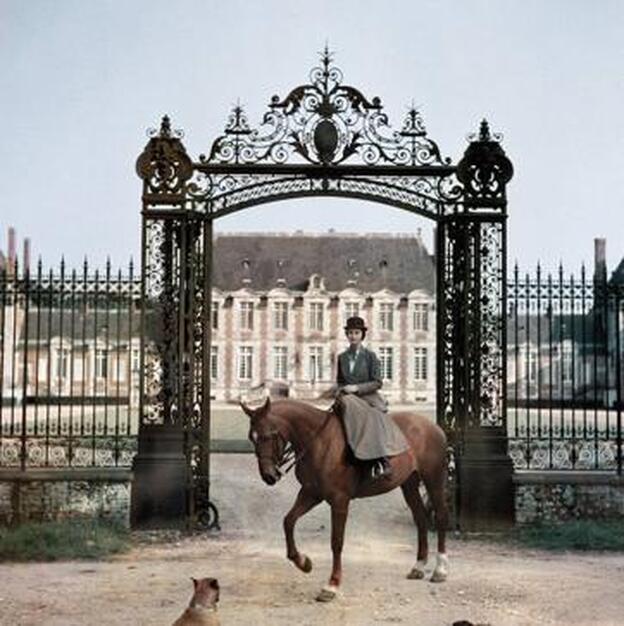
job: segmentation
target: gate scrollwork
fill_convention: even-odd
[[[160,344],[157,348],[145,344],[142,349],[145,374],[142,387],[142,419],[144,423],[180,423],[187,433],[186,446],[193,502],[189,506],[197,521],[219,519],[209,497],[209,473],[210,367],[205,361],[210,353],[210,332],[205,323],[210,317],[212,220],[244,208],[280,199],[313,196],[343,196],[388,204],[432,219],[437,224],[438,300],[438,419],[456,443],[465,427],[501,425],[505,421],[504,390],[504,353],[506,186],[514,173],[511,163],[485,120],[457,165],[442,157],[437,144],[428,137],[420,110],[410,107],[401,128],[393,130],[379,97],[367,98],[360,90],[345,84],[327,48],[306,83],[293,88],[284,98],[273,96],[259,128],[253,128],[240,104],[233,108],[222,135],[216,138],[208,152],[193,162],[186,153],[180,132],[172,130],[169,118],[165,117],[137,160],[136,169],[143,182],[143,247],[144,303],[156,307],[144,317],[160,315]],[[183,238],[171,234],[186,232]]]

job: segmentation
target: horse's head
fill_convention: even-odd
[[[269,485],[273,485],[282,477],[279,467],[283,459],[287,441],[280,432],[275,422],[271,417],[270,412],[271,406],[270,401],[267,397],[265,404],[257,409],[252,409],[240,401],[241,408],[250,417],[250,426],[248,436],[254,447],[259,466],[259,471],[263,481]]]

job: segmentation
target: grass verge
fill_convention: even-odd
[[[533,526],[529,527],[523,526],[514,528],[510,537],[514,543],[527,547],[557,551],[572,550],[587,551],[591,550],[606,551],[624,551],[624,521],[606,521],[578,520],[558,524]]]
[[[68,519],[54,522],[27,523],[13,528],[0,528],[0,561],[49,561],[73,559],[99,559],[125,551],[130,548],[130,532],[120,525],[87,519]]]

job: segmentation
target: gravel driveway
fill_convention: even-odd
[[[576,553],[555,554],[518,549],[487,542],[450,540],[451,575],[447,583],[437,584],[404,578],[414,561],[415,531],[400,492],[353,503],[347,529],[342,597],[324,606],[313,599],[328,577],[330,566],[329,533],[329,508],[323,504],[299,521],[297,536],[300,549],[311,557],[315,568],[306,576],[285,559],[281,522],[297,491],[297,483],[291,475],[275,487],[269,489],[259,479],[252,455],[213,455],[212,496],[220,511],[223,530],[219,533],[178,538],[167,543],[143,541],[128,553],[104,562],[70,562],[0,565],[0,624],[9,626],[138,625],[170,625],[188,602],[192,586],[189,577],[215,576],[222,585],[220,612],[223,625],[283,624],[308,625],[357,625],[394,624],[449,625],[460,619],[495,626],[563,624],[611,625],[624,624],[624,554]]]

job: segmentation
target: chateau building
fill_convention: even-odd
[[[384,393],[393,404],[417,404],[432,409],[436,398],[436,351],[435,260],[418,235],[308,233],[289,234],[222,234],[215,237],[212,316],[211,395],[216,402],[233,402],[260,390],[310,401],[318,398],[335,383],[336,356],[347,347],[343,327],[348,316],[363,316],[369,328],[365,343],[380,357]],[[106,276],[85,278],[52,276],[29,287],[29,300],[19,290],[19,277],[5,273],[0,300],[0,405],[88,403],[138,406],[140,378],[140,283],[137,279]],[[510,283],[513,295],[506,318],[508,402],[517,404],[550,401],[581,402],[609,406],[620,401],[624,377],[620,367],[624,324],[624,260],[607,280],[604,240],[597,241],[594,279],[540,289],[537,283]],[[159,333],[146,324],[146,369],[158,348],[149,341]],[[539,312],[532,299],[540,292]]]
[[[329,388],[335,380],[336,356],[347,347],[342,327],[348,317],[358,315],[364,318],[369,329],[365,340],[380,358],[384,393],[390,402],[434,404],[435,400],[435,359],[434,260],[419,236],[392,235],[302,234],[227,234],[216,237],[213,303],[211,372],[213,397],[218,401],[233,401],[261,384],[294,397],[312,400]]]
[[[347,347],[343,327],[348,316],[363,316],[369,328],[365,341],[380,357],[384,393],[391,403],[435,404],[435,359],[434,260],[418,235],[344,234],[252,234],[221,234],[215,238],[212,318],[211,395],[218,402],[232,402],[260,388],[292,397],[314,401],[335,382],[336,356]],[[131,405],[138,403],[140,326],[138,302],[120,307],[105,281],[100,298],[90,296],[87,287],[76,297],[74,282],[61,295],[42,298],[27,311],[23,306],[3,306],[2,321],[5,343],[3,386],[5,398],[24,398],[28,402],[50,398],[56,402],[124,400]],[[156,348],[146,350],[147,360]],[[120,282],[115,289],[125,289]]]

